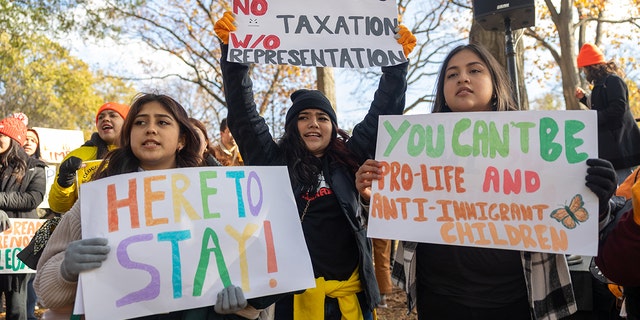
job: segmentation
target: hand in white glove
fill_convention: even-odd
[[[219,292],[217,296],[217,300],[214,307],[215,312],[219,314],[232,314],[239,311],[244,309],[247,305],[247,302],[244,296],[243,292],[241,288],[231,285]]]
[[[4,210],[0,210],[0,232],[2,232],[10,228],[11,226],[11,224],[9,218],[7,214]]]
[[[105,238],[92,238],[74,241],[69,244],[65,252],[65,256],[60,268],[61,276],[66,280],[70,282],[77,282],[79,273],[85,271],[97,268],[101,266],[102,262],[106,259],[111,247],[107,246],[108,240]]]

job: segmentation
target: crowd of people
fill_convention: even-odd
[[[0,121],[0,157],[6,174],[16,176],[10,183],[3,183],[3,189],[0,194],[12,192],[4,196],[7,203],[0,208],[0,229],[5,230],[11,227],[9,218],[43,218],[35,213],[45,194],[44,168],[47,164],[41,160],[39,135],[36,129],[27,127],[28,119],[25,114],[16,113]],[[69,152],[61,162],[49,190],[48,205],[53,214],[52,218],[62,222],[60,228],[68,228],[67,223],[72,223],[72,228],[80,228],[79,220],[68,222],[70,218],[60,219],[64,216],[73,217],[75,211],[79,215],[78,189],[80,184],[94,179],[92,175],[78,176],[78,170],[89,162],[111,158],[114,150],[122,150],[119,146],[130,145],[130,137],[121,142],[121,134],[139,127],[133,125],[125,126],[130,109],[129,105],[109,101],[97,109],[95,121],[96,130],[82,146]],[[6,319],[37,319],[35,312],[38,305],[46,306],[42,319],[70,319],[78,271],[73,267],[83,269],[87,262],[74,248],[78,247],[84,255],[86,248],[108,250],[97,240],[80,240],[80,233],[64,231],[47,239],[47,247],[52,250],[61,243],[63,252],[76,252],[65,261],[67,266],[71,266],[73,280],[69,282],[41,285],[38,297],[34,288],[35,273],[0,274],[0,287],[4,294]],[[148,112],[143,106],[152,103],[157,113],[167,112],[183,136],[189,131],[189,148],[182,146],[176,160],[178,164],[164,165],[158,168],[197,166],[222,166],[221,162],[231,165],[242,165],[242,161],[235,143],[226,126],[226,119],[221,120],[221,139],[215,143],[209,140],[207,127],[200,121],[191,117],[184,118],[185,110],[179,103],[166,95],[142,94],[135,100],[133,107],[137,107],[136,114],[142,110]],[[70,301],[64,301],[65,288],[70,288]],[[161,315],[161,319],[174,319],[179,316],[172,314]],[[188,316],[184,319],[199,319],[202,314],[192,310],[196,317]],[[177,139],[180,135],[172,133],[167,139]],[[63,235],[72,239],[57,240]],[[43,261],[49,261],[49,256],[45,254]],[[72,240],[79,240],[77,244],[71,245]],[[47,267],[36,268],[45,272]],[[230,287],[226,292],[235,293]],[[183,128],[187,123],[190,131]],[[156,128],[167,128],[156,124]],[[189,159],[185,163],[178,159]],[[141,163],[136,168],[144,168]],[[107,176],[102,170],[98,173]],[[163,110],[157,110],[158,104]],[[80,256],[80,261],[73,261]],[[59,279],[67,279],[61,275]]]
[[[139,319],[339,319],[358,320],[377,319],[376,310],[386,307],[394,283],[406,292],[408,313],[415,309],[419,319],[572,319],[578,308],[566,255],[558,254],[374,239],[366,237],[371,185],[382,176],[382,164],[374,159],[379,116],[404,114],[408,63],[385,67],[366,115],[349,134],[339,126],[334,106],[320,90],[298,89],[291,94],[282,137],[273,137],[265,119],[257,111],[249,65],[227,61],[229,33],[235,30],[234,15],[227,11],[213,28],[220,41],[222,78],[228,112],[219,125],[219,140],[211,141],[206,124],[190,115],[180,103],[164,93],[139,93],[129,105],[115,102],[104,103],[96,112],[96,130],[82,146],[68,153],[58,167],[49,192],[48,205],[60,221],[48,235],[34,273],[0,274],[0,288],[5,300],[6,319],[34,319],[36,300],[46,308],[43,320],[72,319],[79,273],[101,267],[112,249],[105,238],[82,238],[80,183],[133,172],[207,166],[286,166],[315,279],[315,288],[245,300],[243,289],[233,284],[221,290],[210,306],[146,316]],[[609,282],[621,285],[627,319],[640,319],[640,279],[637,260],[627,258],[640,256],[640,185],[636,183],[640,158],[640,132],[631,114],[624,77],[614,62],[607,62],[597,45],[585,44],[578,55],[577,64],[593,87],[591,93],[576,87],[576,98],[598,114],[598,145],[600,158],[587,159],[584,183],[597,196],[601,234],[598,256],[594,260]],[[454,48],[443,61],[438,75],[431,113],[487,112],[519,110],[503,66],[481,45],[472,43]],[[36,210],[46,195],[45,164],[40,158],[40,138],[37,131],[28,127],[26,115],[16,114],[0,120],[0,232],[11,227],[11,218],[39,219]],[[417,38],[401,24],[394,35],[407,57],[412,52]],[[78,170],[95,160],[101,161],[92,175],[78,176]],[[621,311],[612,306],[606,315],[614,320]]]

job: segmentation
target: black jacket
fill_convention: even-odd
[[[27,170],[20,184],[17,184],[15,178],[9,175],[0,181],[0,210],[4,210],[10,218],[40,218],[37,214],[36,209],[43,200],[46,189],[46,180],[44,168],[46,164],[40,160],[33,158],[28,158],[27,163]]]
[[[595,81],[590,100],[591,103],[590,108],[597,111],[598,121],[598,147],[599,157],[610,161],[616,169],[622,169],[637,166],[640,162],[640,131],[630,110],[628,96],[628,88],[623,79],[613,73],[602,80]],[[588,100],[586,96],[580,101],[586,104]]]
[[[6,212],[9,218],[38,218],[36,210],[37,206],[42,202],[46,190],[45,165],[42,161],[29,157],[27,161],[27,169],[21,183],[17,183],[16,179],[10,174],[11,168],[7,168],[3,174],[0,183],[0,209]],[[0,277],[0,291],[18,291],[21,282],[25,280],[25,274],[5,274]]]
[[[227,45],[223,45],[221,64],[225,94],[228,110],[228,125],[244,160],[245,165],[287,165],[283,152],[275,142],[264,119],[258,113],[253,95],[252,82],[248,73],[249,65],[226,62]],[[406,78],[408,62],[397,66],[382,68],[383,74],[368,113],[362,121],[354,127],[351,138],[346,143],[351,152],[357,156],[357,162],[362,163],[367,159],[374,157],[376,144],[379,115],[398,115],[403,114],[407,84]],[[325,173],[325,177],[333,188],[344,213],[351,223],[358,245],[360,254],[359,261],[360,278],[370,311],[376,306],[380,299],[372,263],[371,244],[366,237],[366,230],[358,218],[364,213],[358,201],[358,193],[355,187],[355,177],[347,168],[329,164],[329,173]],[[293,191],[299,193],[302,187],[293,185]],[[297,199],[300,195],[294,194]]]

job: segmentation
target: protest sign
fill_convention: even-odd
[[[40,219],[32,219],[10,218],[11,227],[0,234],[0,273],[35,273],[35,271],[26,266],[16,255],[28,245],[35,233],[46,220]]]
[[[300,290],[315,286],[314,277],[286,167],[247,167],[210,167],[149,171],[114,176],[82,184],[80,193],[82,233],[83,238],[106,237],[112,249],[107,259],[100,268],[81,274],[84,309],[87,319],[99,319],[107,314],[110,319],[120,319],[213,305],[218,291],[231,284],[240,286],[247,298]]]
[[[284,64],[312,67],[366,68],[396,65],[407,61],[401,46],[394,37],[394,29],[398,26],[396,1],[349,0],[351,1],[335,0],[314,1],[232,0],[233,11],[236,15],[237,31],[230,33],[228,61],[239,63]]]
[[[86,160],[88,161],[83,161],[81,167],[77,171],[76,181],[78,185],[82,185],[82,184],[90,181],[102,162],[102,160]]]
[[[49,208],[48,197],[50,189],[55,179],[56,169],[56,164],[61,163],[68,153],[81,146],[84,142],[83,132],[79,130],[69,130],[57,129],[38,127],[34,127],[39,137],[39,144],[41,156],[41,160],[49,165],[45,168],[46,178],[46,192],[42,201],[37,208]]]
[[[377,142],[376,159],[384,162],[384,177],[373,183],[369,217],[368,236],[431,243],[509,249],[526,251],[589,255],[596,256],[598,241],[598,199],[585,185],[587,158],[597,158],[597,119],[594,111],[516,111],[512,112],[484,112],[442,113],[411,116],[381,116]]]
[[[67,130],[38,127],[34,127],[38,134],[39,138],[39,143],[41,154],[41,158],[44,162],[49,163],[57,164],[61,163],[68,153],[81,146],[84,142],[83,132],[79,130]]]
[[[38,206],[38,208],[49,208],[48,198],[51,187],[53,184],[55,179],[56,173],[56,167],[53,165],[48,165],[44,168],[45,174],[45,194],[43,198],[43,200]]]

